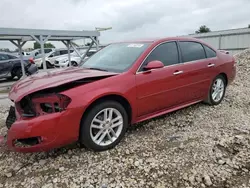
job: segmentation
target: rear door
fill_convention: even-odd
[[[190,102],[198,100],[202,100],[206,98],[207,96],[211,81],[214,75],[214,67],[216,63],[216,57],[212,58],[207,58],[206,52],[202,44],[198,42],[190,41],[179,41],[179,45],[181,53],[182,62],[182,66],[181,69],[183,72],[182,74],[185,79],[185,91],[186,95],[185,96],[181,101],[183,103]]]

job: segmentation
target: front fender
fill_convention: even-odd
[[[132,112],[136,112],[137,111],[136,104],[136,94],[135,77],[133,76],[129,76],[125,77],[125,79],[120,80],[119,77],[114,76],[112,79],[112,77],[108,78],[98,81],[92,83],[88,83],[72,89],[62,92],[62,94],[66,95],[72,99],[71,103],[69,104],[68,108],[77,108],[84,107],[83,113],[92,103],[101,98],[106,96],[115,95],[122,97],[127,100],[130,105]],[[133,114],[137,114],[136,113],[132,113],[132,120],[135,118]],[[113,82],[109,82],[109,79],[113,80],[111,81]]]

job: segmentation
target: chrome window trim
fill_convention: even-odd
[[[136,74],[139,74],[147,72],[148,71],[140,71],[139,73],[139,70],[147,58],[152,52],[156,48],[160,45],[163,44],[170,42],[176,42],[177,48],[178,49],[179,42],[195,42],[201,44],[204,50],[205,54],[206,57],[206,54],[205,50],[203,46],[203,43],[195,41],[185,40],[180,40],[182,41],[176,40],[168,40],[170,41],[165,41],[161,43],[160,43],[154,47],[144,59],[139,67],[136,72]],[[186,62],[183,62],[181,59],[180,62],[177,64],[169,65],[162,67],[165,68],[175,66],[181,64],[186,65],[184,64],[196,63],[197,61],[209,59],[216,58],[218,58],[217,53],[217,51],[214,52],[216,52],[216,56],[214,57],[209,57],[211,58],[205,57],[205,58],[197,60],[190,61]],[[149,70],[152,71],[157,70],[159,69],[151,69],[153,70]],[[212,50],[214,51],[213,48]],[[179,54],[179,49],[178,52]],[[181,55],[180,53],[179,55]]]

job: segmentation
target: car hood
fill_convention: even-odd
[[[68,59],[68,57],[66,56],[62,56],[64,57],[60,57],[55,60],[57,61],[62,61]]]
[[[75,57],[71,57],[71,60],[80,60],[82,58],[78,56],[73,56]]]
[[[38,62],[42,61],[42,58],[38,58],[33,60],[36,62]],[[45,57],[45,60],[48,60],[48,57]]]
[[[61,69],[49,71],[44,71],[27,77],[23,79],[16,82],[12,87],[9,93],[9,98],[14,101],[16,102],[20,101],[23,97],[27,95],[44,89],[56,87],[65,84],[75,81],[80,80],[87,78],[94,78],[98,77],[107,76],[117,75],[119,73],[107,72],[103,71],[86,69],[82,68],[72,67]]]

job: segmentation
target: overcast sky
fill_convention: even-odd
[[[114,41],[118,41],[132,39],[172,36],[189,34],[198,29],[200,25],[207,25],[212,31],[219,30],[243,27],[247,27],[250,22],[250,0],[158,0],[62,0],[0,0],[0,27],[32,28],[41,29],[54,29],[77,30],[92,30],[96,27],[113,27],[113,30],[101,32],[100,43],[108,43]],[[8,42],[1,42],[0,47],[16,48]]]

